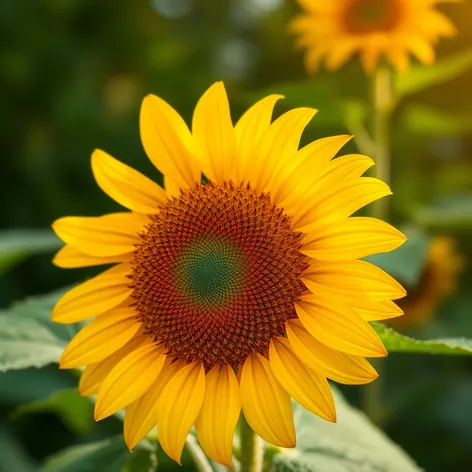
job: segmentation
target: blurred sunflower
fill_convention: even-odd
[[[253,105],[233,127],[224,84],[216,83],[201,97],[195,109],[191,133],[177,112],[156,95],[143,100],[140,118],[141,137],[147,155],[164,176],[165,189],[98,149],[92,156],[92,172],[103,191],[130,211],[95,217],[64,217],[52,225],[65,244],[53,260],[59,267],[79,267],[113,263],[118,264],[66,293],[53,309],[52,320],[61,323],[76,323],[95,316],[71,341],[61,357],[60,368],[74,368],[86,365],[78,387],[83,395],[98,395],[94,414],[98,421],[125,407],[124,436],[131,449],[157,424],[160,444],[169,456],[179,462],[186,437],[194,423],[201,445],[209,457],[228,466],[232,460],[232,438],[241,408],[249,425],[265,440],[281,447],[294,447],[295,436],[290,395],[311,412],[335,422],[335,407],[327,378],[346,384],[366,384],[378,376],[364,357],[386,356],[386,351],[368,321],[395,317],[402,312],[392,301],[405,295],[403,288],[382,270],[357,258],[396,248],[404,242],[404,236],[388,224],[368,217],[349,217],[361,207],[391,193],[386,183],[362,175],[374,162],[361,154],[333,158],[351,136],[322,138],[298,150],[301,133],[316,111],[307,107],[290,110],[271,123],[272,110],[280,96],[272,95]]]
[[[437,309],[457,288],[459,275],[464,265],[464,259],[458,252],[454,238],[450,236],[437,236],[431,239],[427,252],[425,266],[417,286],[408,290],[408,295],[399,304],[406,315],[396,319],[388,320],[389,325],[398,329],[416,327],[427,324]]]
[[[456,29],[450,20],[443,14],[435,9],[437,3],[455,0],[338,0],[334,1],[318,0],[296,0],[305,11],[292,20],[289,27],[291,32],[298,36],[297,45],[306,49],[305,63],[308,71],[312,72],[318,68],[320,62],[324,59],[329,70],[334,70],[340,67],[355,53],[359,53],[364,69],[369,73],[373,71],[382,55],[386,57],[399,71],[408,69],[410,52],[423,64],[431,64],[435,58],[433,46],[441,37],[453,37],[456,33]]]

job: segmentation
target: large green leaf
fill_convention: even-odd
[[[38,400],[21,406],[15,412],[15,416],[26,414],[41,412],[52,412],[58,415],[67,427],[78,434],[83,434],[90,430],[94,425],[93,416],[93,406],[89,399],[80,395],[75,387],[70,389],[64,389],[57,392],[47,398]]]
[[[393,252],[376,254],[368,257],[366,259],[384,270],[404,284],[411,288],[415,286],[419,279],[424,266],[429,239],[427,234],[417,228],[407,228],[402,230],[407,237],[407,241]]]
[[[294,412],[297,434],[297,448],[293,450],[284,450],[274,458],[273,467],[275,472],[289,472],[293,471],[320,472],[419,472],[420,470],[416,465],[400,447],[395,444],[360,411],[350,406],[338,392],[334,391],[338,419],[337,423],[330,423],[310,413],[297,404],[294,404]]]
[[[149,441],[145,441],[135,450],[129,459],[125,464],[121,472],[157,472],[158,463],[156,451],[156,445]]]
[[[137,447],[133,454],[130,454],[124,442],[123,437],[120,435],[115,437],[97,442],[69,447],[63,450],[47,459],[40,472],[150,472],[155,470],[154,448],[152,444],[147,441],[142,441]]]
[[[472,49],[467,49],[456,54],[439,60],[434,65],[420,65],[412,67],[408,72],[397,74],[395,86],[399,96],[404,96],[416,93],[435,85],[447,82],[461,75],[472,67]]]
[[[38,472],[33,461],[29,456],[28,452],[21,443],[19,439],[13,434],[4,426],[0,425],[0,472]]]
[[[0,372],[15,369],[22,369],[30,367],[40,367],[58,361],[63,350],[66,345],[79,329],[79,325],[62,325],[50,322],[51,311],[55,303],[64,290],[60,290],[51,294],[31,298],[19,303],[15,304],[9,309],[0,312]]]
[[[386,326],[381,323],[372,323],[373,326],[386,348],[390,352],[420,353],[429,354],[458,355],[472,355],[472,339],[462,338],[448,338],[429,340],[418,340],[401,334]]]
[[[124,443],[122,436],[117,437],[93,443],[69,447],[49,458],[41,469],[41,472],[120,472],[126,459],[129,454]]]
[[[62,243],[55,235],[52,230],[40,230],[30,229],[28,230],[7,230],[0,232],[0,274],[8,270],[11,266],[27,257],[28,255],[45,252],[51,252],[61,247]]]

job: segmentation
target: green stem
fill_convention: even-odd
[[[374,168],[375,176],[386,183],[390,185],[391,175],[390,135],[391,119],[394,106],[394,101],[391,70],[385,67],[379,67],[376,72],[373,81],[373,94],[372,98],[373,106],[373,130],[372,137],[375,153],[374,157],[376,164]],[[363,395],[362,401],[364,410],[373,422],[380,426],[384,421],[386,416],[382,392],[382,383],[380,371],[384,366],[384,362],[373,362],[379,374],[379,378],[370,384],[365,386],[362,391]],[[374,203],[372,207],[372,216],[384,220],[388,220],[389,216],[389,199],[382,198]]]
[[[192,434],[188,434],[186,441],[186,445],[189,452],[195,464],[198,471],[201,472],[213,472],[211,465],[206,456],[198,444],[195,438]]]
[[[261,439],[254,432],[247,422],[243,415],[241,415],[240,428],[240,472],[261,472],[263,463],[263,444]]]
[[[373,139],[375,147],[375,167],[376,177],[390,185],[390,133],[391,117],[394,105],[392,81],[392,75],[389,68],[379,67],[375,74],[373,84]],[[388,220],[388,199],[380,199],[373,205],[373,216],[384,220]]]
[[[379,426],[383,424],[386,417],[386,410],[384,404],[382,392],[383,380],[382,374],[383,362],[377,360],[371,361],[380,376],[376,380],[369,384],[364,386],[362,390],[362,406],[364,411],[369,417],[373,423]]]

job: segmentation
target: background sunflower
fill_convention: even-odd
[[[90,171],[89,158],[94,148],[104,149],[159,184],[173,187],[144,155],[137,124],[142,97],[154,93],[172,104],[189,126],[197,98],[215,81],[224,80],[232,103],[231,114],[234,124],[251,104],[275,93],[287,97],[276,106],[274,119],[292,108],[309,107],[320,110],[301,136],[301,146],[325,136],[354,134],[357,138],[347,143],[342,153],[358,154],[364,128],[371,125],[366,69],[378,63],[391,68],[397,98],[391,124],[392,177],[391,182],[390,223],[397,227],[415,227],[401,253],[395,251],[393,261],[382,257],[374,261],[407,286],[415,286],[426,266],[428,250],[435,234],[451,234],[464,261],[456,289],[414,336],[425,338],[472,338],[471,256],[472,146],[472,33],[469,26],[472,15],[471,2],[409,2],[412,14],[438,12],[417,39],[405,38],[385,50],[379,47],[359,61],[366,45],[341,41],[347,49],[325,55],[319,71],[308,78],[304,61],[307,49],[296,49],[289,24],[306,10],[307,0],[301,4],[291,0],[141,0],[133,2],[92,1],[12,0],[1,3],[0,83],[2,142],[0,264],[0,298],[3,308],[0,323],[0,472],[81,471],[80,467],[113,472],[151,470],[155,463],[153,433],[130,456],[122,439],[123,417],[120,412],[95,425],[91,401],[77,394],[78,373],[58,370],[56,364],[66,344],[80,327],[48,324],[51,309],[66,290],[100,273],[96,266],[68,271],[52,266],[51,259],[61,243],[45,228],[62,215],[101,215],[123,210],[102,195]],[[378,365],[383,396],[383,429],[389,440],[361,415],[365,386],[339,387],[333,394],[339,414],[337,426],[305,414],[299,406],[293,406],[298,437],[297,452],[290,457],[273,448],[266,448],[265,464],[273,463],[276,471],[310,466],[306,454],[330,471],[341,448],[348,468],[357,458],[381,470],[396,461],[403,472],[416,463],[427,471],[470,470],[471,404],[470,357],[417,355],[391,352],[387,360]],[[182,457],[185,470],[195,470],[193,458],[200,449],[191,434]],[[82,384],[83,392],[92,394],[102,371],[90,369]],[[161,470],[178,470],[160,449],[156,454]],[[63,264],[78,265],[77,253],[64,252]],[[327,71],[327,60],[332,67],[343,64],[339,72]],[[393,441],[405,451],[398,456]],[[113,264],[115,255],[104,256]]]
[[[299,4],[305,11],[291,22],[290,31],[297,36],[297,45],[306,49],[305,63],[308,70],[313,71],[317,69],[320,62],[324,59],[328,69],[336,69],[343,65],[353,54],[359,53],[364,69],[371,74],[379,61],[384,57],[398,70],[403,71],[408,68],[410,53],[423,64],[431,64],[435,57],[434,47],[440,37],[453,37],[456,33],[456,28],[449,18],[436,9],[436,5],[441,0],[419,0],[415,1],[403,0],[345,0],[337,2],[326,2],[322,0],[299,0]]]

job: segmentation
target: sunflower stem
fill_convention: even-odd
[[[261,472],[263,463],[263,442],[259,437],[252,429],[247,422],[243,415],[241,415],[240,428],[240,472]]]
[[[364,411],[375,425],[382,426],[385,421],[386,415],[386,408],[385,410],[382,391],[383,383],[382,371],[384,363],[376,359],[371,362],[377,371],[379,376],[376,380],[369,384],[364,386],[362,390],[362,406]]]
[[[372,96],[373,114],[373,128],[372,132],[375,154],[374,156],[376,165],[374,169],[376,177],[390,185],[391,162],[390,143],[390,131],[392,114],[395,104],[394,93],[392,83],[392,74],[390,68],[379,66],[376,71],[373,80],[373,92]],[[383,402],[382,385],[380,378],[364,387],[362,391],[363,396],[362,401],[364,410],[373,422],[378,425],[382,424],[385,418],[385,410]],[[372,210],[372,216],[386,221],[389,217],[388,199],[383,198],[373,203]],[[384,362],[373,362],[380,376],[380,369],[384,367]]]
[[[373,139],[375,146],[375,167],[376,177],[390,185],[390,133],[391,117],[394,106],[394,102],[392,82],[392,74],[390,69],[386,67],[378,67],[375,73],[373,81]],[[389,214],[388,203],[389,199],[380,199],[373,204],[373,216],[387,221]]]
[[[194,435],[190,434],[187,436],[186,443],[187,449],[193,460],[195,464],[198,471],[201,472],[213,472],[211,465],[205,454],[198,444]]]

